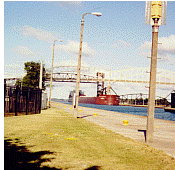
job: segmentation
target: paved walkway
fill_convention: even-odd
[[[146,131],[147,117],[128,114],[115,112],[111,111],[102,110],[91,108],[83,107],[79,106],[79,110],[81,110],[78,116],[83,118],[94,123],[104,127],[112,131],[120,134],[126,137],[128,137],[140,142],[145,143],[144,129]],[[173,157],[175,157],[175,122],[173,121],[164,120],[160,119],[155,119],[154,124],[154,142],[148,145],[150,146],[163,151],[169,155]],[[73,114],[72,106],[66,104],[53,102],[52,105],[60,108],[68,112]],[[123,125],[123,120],[127,120],[129,121],[128,125]],[[94,117],[94,113],[98,115]]]

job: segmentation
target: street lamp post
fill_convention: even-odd
[[[52,62],[51,71],[50,84],[50,89],[49,102],[49,109],[51,106],[51,95],[52,85],[53,73],[53,69],[54,55],[55,43],[57,40],[55,40],[53,44],[53,49]],[[59,40],[61,43],[62,41],[63,40]]]
[[[74,109],[76,109],[77,115],[78,118],[78,109],[79,93],[80,77],[81,62],[82,48],[83,33],[84,23],[84,19],[85,15],[90,14],[98,16],[98,17],[102,15],[101,13],[93,12],[89,13],[86,13],[82,15],[81,26],[80,42],[79,55],[78,59],[77,74],[76,86],[75,99],[75,104]]]

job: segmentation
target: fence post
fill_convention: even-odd
[[[18,108],[18,86],[16,86],[16,91],[15,89],[16,93],[15,96],[16,94],[15,105],[15,116],[17,116]]]
[[[29,95],[29,87],[27,87],[26,100],[26,116],[28,113],[28,107]]]
[[[9,114],[11,111],[11,106],[10,108],[11,104],[11,98],[12,94],[11,96],[12,90],[11,86],[8,91],[9,101]],[[12,110],[13,110],[13,109],[12,108]]]
[[[4,115],[5,117],[6,104],[5,97],[6,99],[6,79],[4,79]]]
[[[41,109],[42,101],[42,90],[41,88],[39,92],[40,94],[39,107],[39,113],[41,113]]]
[[[35,115],[37,112],[37,98],[38,92],[37,94],[37,89],[35,89]]]

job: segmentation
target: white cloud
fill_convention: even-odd
[[[19,64],[9,64],[11,63],[4,65],[4,78],[15,78],[13,77],[19,78],[23,77],[25,74],[24,68],[24,64],[19,62],[17,63]]]
[[[161,52],[169,52],[173,54],[175,54],[175,35],[171,35],[168,37],[160,37],[158,41],[160,42],[158,43],[162,43],[158,45],[158,51]],[[139,48],[144,49],[148,50],[151,49],[152,45],[152,42],[146,41],[142,44],[141,43],[141,47]]]
[[[68,40],[68,43],[63,45],[59,45],[61,44],[55,46],[55,49],[59,50],[64,51],[75,54],[79,54],[79,47],[80,43],[78,41],[74,41]],[[87,42],[83,42],[82,45],[82,54],[87,56],[91,56],[95,55],[96,51],[90,47],[88,46]]]
[[[132,44],[125,42],[127,41],[119,40],[118,39],[117,44],[116,42],[113,46],[121,48],[122,46],[122,48],[125,47],[130,47],[131,45]]]
[[[127,46],[125,47],[131,46],[131,44],[126,42],[127,41],[119,40],[118,39],[119,43],[123,46]]]
[[[144,56],[151,57],[151,50],[147,51],[149,50],[145,51],[143,51],[143,50],[139,52],[139,55]]]
[[[78,61],[74,60],[70,60],[66,61],[56,62],[54,64],[54,67],[63,66],[65,67],[61,67],[57,68],[59,69],[59,72],[67,72],[65,71],[69,72],[73,72],[76,73],[77,71],[77,69]],[[82,61],[81,64],[81,74],[83,71],[83,73],[85,72],[86,74],[89,69],[90,71],[90,67],[86,62]]]
[[[24,71],[16,71],[11,73],[9,72],[4,72],[4,78],[21,78],[25,76],[25,75]]]
[[[78,62],[79,61],[73,60],[69,60],[67,61],[62,61],[58,63],[56,63],[56,65],[61,66],[76,66],[77,68]],[[85,67],[89,67],[89,66],[86,62],[82,61],[81,64],[81,66]]]
[[[175,54],[175,35],[171,35],[168,37],[160,37],[159,39],[160,44],[161,43],[163,43],[158,46],[158,50],[161,52],[170,52],[171,54]]]
[[[140,48],[144,50],[146,49],[147,50],[151,49],[152,43],[153,42],[145,41],[143,44],[142,43]]]
[[[12,49],[13,51],[21,55],[26,56],[33,56],[36,54],[34,52],[27,47],[23,46],[19,46],[17,47]]]
[[[170,65],[174,65],[175,63],[175,59],[171,56],[173,55],[163,52],[161,53],[159,53],[160,61],[162,62],[166,61],[170,63]]]
[[[171,64],[175,64],[175,59],[173,59],[173,55],[175,55],[175,35],[171,35],[168,37],[160,37],[158,41],[160,41],[158,42],[162,44],[158,44],[158,58],[160,58],[162,59],[158,61],[166,61],[170,63]],[[141,44],[140,48],[142,51],[141,50],[140,55],[149,56],[151,55],[152,42],[146,41],[142,44]],[[146,49],[146,53],[145,51]],[[149,49],[149,53],[148,51]]]
[[[8,64],[10,65],[5,65],[5,67],[8,67],[10,69],[18,69],[22,67],[20,65],[16,65]]]
[[[70,8],[74,9],[82,6],[82,1],[54,1],[56,2],[51,2],[53,3],[57,6],[61,6],[63,9],[67,9],[68,7],[72,7]]]
[[[59,39],[56,37],[51,33],[41,29],[37,29],[32,27],[27,26],[23,26],[21,29],[23,34],[30,37],[35,38],[38,40],[44,41],[49,43],[53,43],[53,41]]]
[[[83,1],[67,1],[67,3],[69,3],[71,5],[81,6],[82,2]]]

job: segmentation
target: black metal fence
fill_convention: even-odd
[[[171,108],[175,108],[175,90],[173,90],[171,94]]]
[[[6,84],[4,84],[4,116],[13,115],[17,116],[19,114],[36,114],[41,112],[42,93],[42,90],[38,88],[34,88],[26,87],[19,88],[18,86],[6,86]]]

